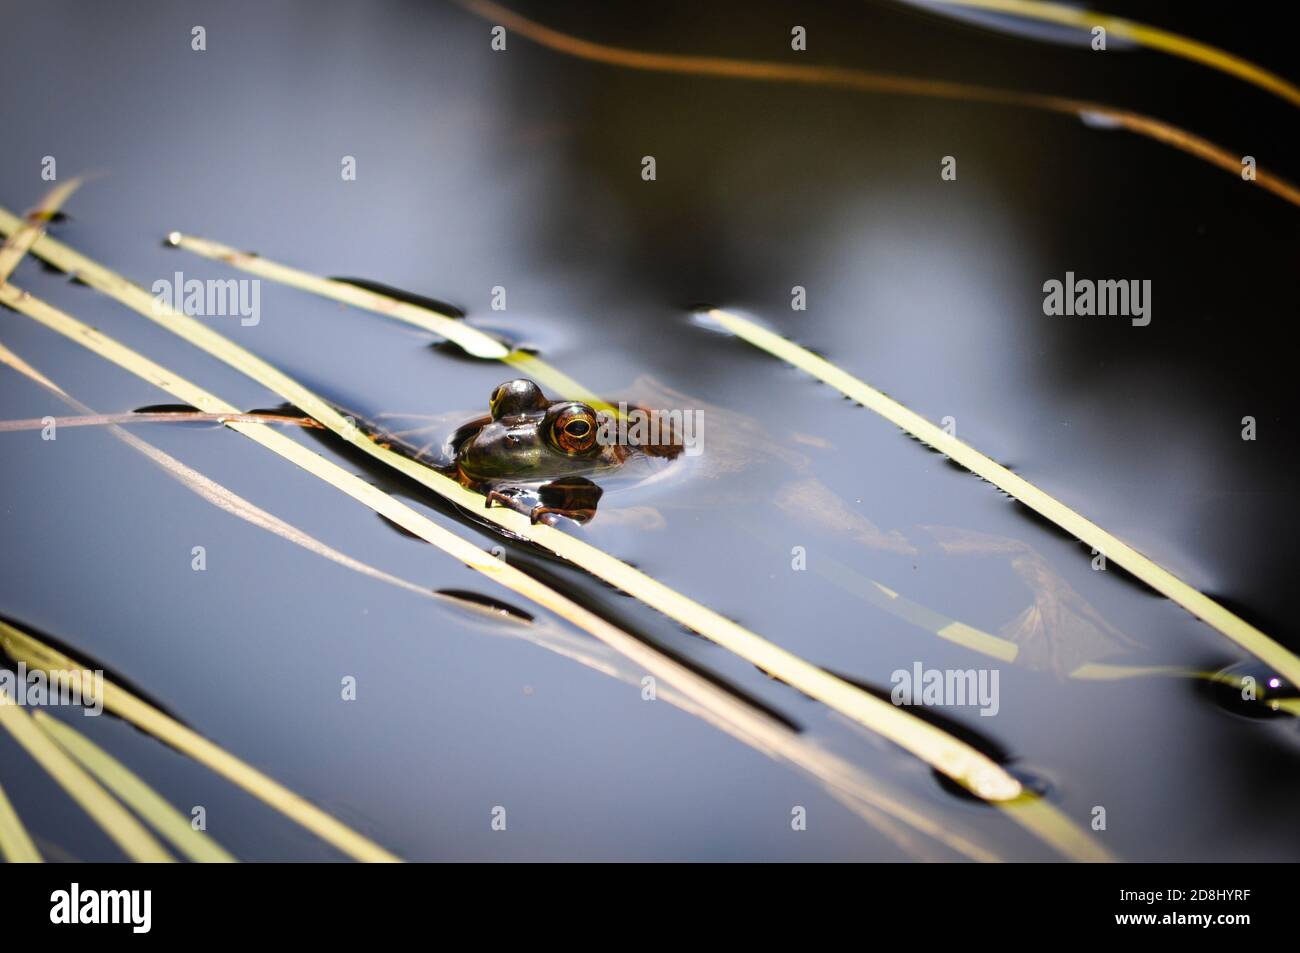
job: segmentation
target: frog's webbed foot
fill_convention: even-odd
[[[601,487],[585,477],[564,477],[542,485],[539,490],[539,505],[533,509],[531,516],[534,523],[551,515],[567,517],[581,524],[589,521],[595,516],[597,504],[603,492]]]
[[[532,523],[545,522],[549,525],[554,525],[554,517],[565,517],[580,523],[588,522],[595,517],[595,508],[571,508],[553,507],[540,504],[531,509],[529,515]]]
[[[569,518],[581,524],[590,520],[595,516],[596,504],[602,490],[594,484],[579,477],[573,480],[559,480],[543,485],[538,492],[539,502],[533,503],[526,489],[519,487],[503,487],[489,490],[485,496],[485,508],[490,508],[495,504],[504,506],[529,517],[531,524],[542,522],[553,526],[560,517]]]

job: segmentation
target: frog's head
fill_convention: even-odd
[[[461,443],[456,453],[457,468],[465,479],[478,484],[501,482],[534,483],[583,474],[617,464],[617,455],[596,440],[599,423],[596,411],[589,405],[576,401],[549,401],[535,382],[525,379],[517,379],[500,384],[492,393],[489,404],[491,419]]]

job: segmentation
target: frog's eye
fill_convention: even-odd
[[[493,419],[539,412],[546,409],[548,403],[537,384],[528,379],[517,379],[500,384],[493,392],[490,398],[489,407]]]
[[[589,407],[579,404],[571,404],[564,407],[554,418],[551,429],[553,439],[557,446],[568,454],[579,454],[590,451],[596,441],[596,421],[594,413]]]

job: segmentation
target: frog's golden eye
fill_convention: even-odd
[[[589,452],[596,443],[596,422],[594,413],[590,408],[580,404],[572,404],[563,408],[554,418],[551,429],[554,441],[559,448],[569,454],[579,454]]]

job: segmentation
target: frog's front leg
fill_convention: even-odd
[[[568,516],[582,522],[594,515],[594,511],[584,515],[576,515],[564,509],[531,503],[525,496],[525,491],[515,486],[488,490],[485,499],[485,508],[490,508],[496,503],[529,517],[531,524],[542,522],[553,526],[559,516]]]

